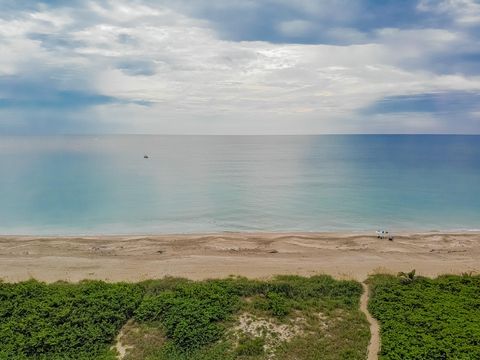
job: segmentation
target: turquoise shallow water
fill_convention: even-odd
[[[228,231],[332,231],[373,230],[380,227],[394,230],[457,230],[480,229],[480,136],[361,136],[143,136],[67,137],[0,137],[0,234],[59,234],[186,233]]]

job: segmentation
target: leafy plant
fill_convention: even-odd
[[[131,315],[140,302],[143,294],[139,286],[127,284],[108,284],[97,281],[87,281],[77,284],[57,283],[48,285],[34,280],[15,284],[0,283],[0,359],[96,359],[107,356],[109,347],[121,327]]]
[[[290,309],[287,300],[282,296],[277,293],[273,292],[268,292],[266,296],[267,300],[268,300],[267,307],[273,315],[279,317],[283,317],[287,315],[289,313]]]
[[[372,297],[369,306],[371,313],[381,322],[381,350],[380,359],[453,359],[480,359],[480,276],[441,276],[434,280],[416,276],[414,281],[409,281],[409,286],[405,286],[403,278],[384,275],[375,275],[369,279],[371,286]]]
[[[222,334],[223,328],[219,321],[225,320],[234,310],[239,298],[228,284],[212,283],[187,283],[155,295],[147,294],[135,314],[136,318],[140,321],[160,321],[166,329],[166,334],[175,344],[178,348],[187,352],[218,340]]]
[[[290,343],[277,338],[275,345],[282,359],[299,359],[322,358],[330,360],[341,358],[347,353],[349,359],[362,359],[368,342],[368,326],[357,306],[362,289],[359,283],[352,281],[337,281],[328,276],[315,276],[308,278],[296,276],[281,276],[267,281],[250,280],[243,278],[233,278],[195,282],[184,279],[167,278],[160,280],[151,280],[136,284],[109,284],[99,281],[86,281],[75,284],[63,283],[46,284],[35,281],[12,284],[0,283],[0,359],[27,360],[115,360],[115,351],[109,350],[120,330],[130,318],[135,317],[122,331],[122,342],[134,348],[127,351],[126,360],[233,360],[237,358],[261,359],[270,356],[264,352],[265,337],[256,337],[244,334],[237,344],[238,329],[234,327],[236,316],[245,311],[262,318],[277,317],[272,321],[285,326],[306,326],[305,338],[296,335]],[[329,317],[333,320],[329,324],[329,337],[322,336],[323,322]],[[257,299],[262,306],[256,308]]]

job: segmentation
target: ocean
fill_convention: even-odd
[[[177,136],[123,135],[119,136],[0,137],[0,234],[54,235],[182,233],[237,231],[257,232],[316,231],[373,231],[382,227],[391,231],[480,230],[480,136],[373,135],[273,136]]]

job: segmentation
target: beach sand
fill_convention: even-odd
[[[109,281],[138,281],[168,276],[183,277],[194,279],[219,278],[231,275],[239,275],[251,278],[266,278],[280,274],[297,274],[302,275],[329,274],[337,278],[363,280],[371,273],[394,273],[416,269],[418,275],[433,276],[446,273],[480,272],[480,233],[475,232],[457,233],[396,234],[394,241],[379,239],[374,235],[362,233],[228,233],[197,235],[58,237],[0,236],[0,278],[9,283],[33,278],[49,282],[60,280],[76,282],[85,279],[99,279]]]

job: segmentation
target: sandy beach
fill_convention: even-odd
[[[60,280],[77,281],[84,279],[99,279],[109,281],[134,281],[171,276],[198,279],[226,277],[230,275],[238,275],[254,278],[265,278],[280,274],[313,275],[323,273],[339,278],[363,280],[370,274],[378,272],[393,273],[415,269],[419,275],[434,276],[445,273],[480,272],[480,233],[476,232],[460,233],[395,234],[394,242],[378,238],[373,234],[331,233],[230,233],[191,235],[61,237],[0,236],[0,277],[3,281],[14,282],[33,278],[49,282]]]

